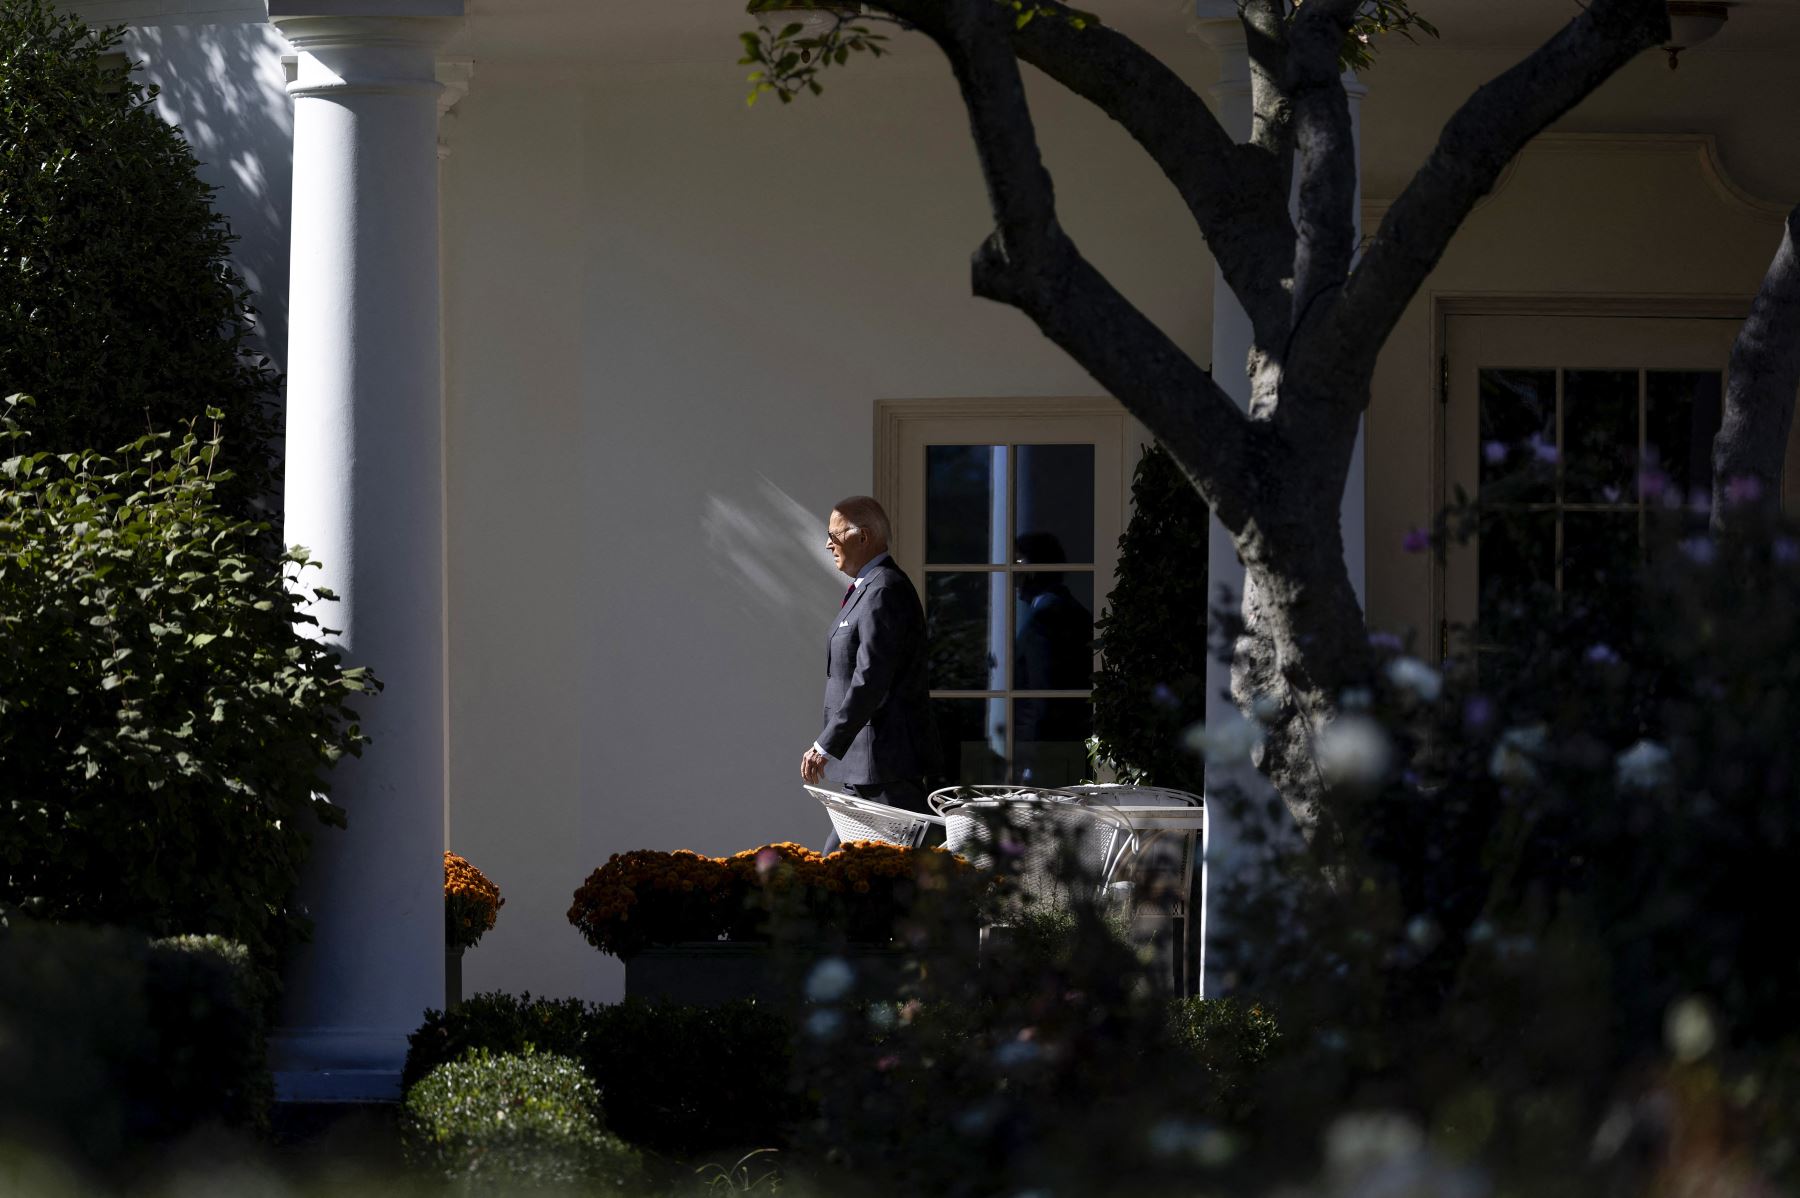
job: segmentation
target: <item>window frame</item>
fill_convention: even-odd
[[[1750,313],[1751,298],[1746,295],[1610,295],[1606,293],[1499,293],[1493,291],[1437,291],[1431,295],[1431,393],[1428,440],[1432,447],[1428,516],[1445,510],[1460,476],[1453,460],[1453,391],[1462,392],[1460,380],[1453,390],[1453,378],[1468,365],[1452,348],[1451,319],[1463,317],[1637,318],[1641,320],[1684,320],[1688,322],[1731,322],[1738,328]],[[1440,557],[1433,564],[1427,600],[1427,654],[1433,661],[1447,657],[1451,648],[1451,622],[1464,619],[1453,564]],[[1782,512],[1800,515],[1800,419],[1796,419],[1787,446],[1786,465],[1782,474]],[[1662,369],[1644,361],[1639,369]],[[1563,363],[1582,370],[1582,363]]]
[[[875,495],[893,516],[892,557],[916,584],[922,599],[928,598],[927,573],[941,572],[999,574],[1011,578],[1027,570],[1017,562],[925,566],[925,462],[927,445],[1001,445],[1094,444],[1095,539],[1092,569],[1095,620],[1101,617],[1117,571],[1118,543],[1130,514],[1130,481],[1136,462],[1151,438],[1116,400],[1104,397],[999,397],[995,398],[878,400],[875,424]],[[1010,661],[1003,689],[930,689],[931,699],[1003,700],[1006,704],[1006,770],[1010,777],[1015,761],[1013,701],[1034,698],[1091,700],[1092,688],[1081,691],[1016,689]],[[1014,602],[1006,603],[1006,637],[1013,636]],[[1016,455],[1009,455],[1009,478]],[[1006,594],[1015,594],[1010,580]]]

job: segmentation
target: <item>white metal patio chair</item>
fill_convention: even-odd
[[[946,831],[945,847],[966,857],[981,868],[997,868],[1012,877],[1019,893],[1033,902],[1056,906],[1066,901],[1071,869],[1076,878],[1102,892],[1120,863],[1129,855],[1135,839],[1129,822],[1104,806],[1085,806],[1059,790],[991,787],[962,789],[962,796],[934,792],[931,805],[943,815]],[[996,862],[994,839],[997,828],[1019,836],[1015,854]],[[1074,858],[1065,865],[1060,856],[1070,850]]]
[[[1148,945],[1167,946],[1171,967],[1168,979],[1177,994],[1191,993],[1197,981],[1199,939],[1198,916],[1202,905],[1203,863],[1206,812],[1203,797],[1175,789],[1124,784],[1087,784],[1067,788],[1082,804],[1103,806],[1131,823],[1135,833],[1131,856],[1116,867],[1113,879],[1131,882],[1126,913],[1133,937]]]
[[[942,817],[904,809],[806,784],[803,788],[823,805],[840,842],[871,840],[912,848],[922,847],[933,826],[943,826],[946,821]]]

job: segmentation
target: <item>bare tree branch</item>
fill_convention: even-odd
[[[1294,104],[1299,185],[1293,295],[1293,328],[1296,336],[1309,314],[1330,312],[1326,299],[1344,286],[1356,247],[1354,207],[1358,182],[1358,158],[1340,60],[1340,48],[1361,0],[1310,0],[1295,19],[1289,39],[1287,92]]]
[[[1670,29],[1664,0],[1595,0],[1533,54],[1477,91],[1447,124],[1436,148],[1389,211],[1348,284],[1340,314],[1340,343],[1363,348],[1359,369],[1372,369],[1374,356],[1476,202],[1489,191],[1506,166],[1532,138],[1580,102],[1641,51],[1666,40]]]
[[[1283,159],[1255,146],[1238,146],[1199,96],[1161,61],[1121,34],[1093,23],[1077,28],[1074,11],[1052,0],[1038,0],[1041,15],[1009,33],[1018,57],[1095,105],[1123,127],[1159,166],[1193,215],[1226,282],[1242,302],[1261,339],[1278,344],[1285,336],[1289,300],[1280,282],[1284,271],[1270,269],[1270,264],[1291,261],[1295,236],[1287,211],[1288,180]],[[904,16],[922,4],[917,0],[876,1]]]
[[[1293,109],[1285,90],[1287,71],[1287,32],[1290,9],[1289,0],[1242,0],[1240,19],[1244,27],[1251,82],[1253,122],[1249,143],[1271,155],[1281,167],[1280,194],[1287,195],[1291,186],[1291,154],[1293,147]]]
[[[973,278],[975,293],[1019,308],[1162,439],[1227,527],[1242,530],[1250,520],[1251,423],[1201,368],[1082,257],[1057,220],[1051,178],[1042,163],[1009,29],[1011,12],[987,0],[897,0],[891,7],[941,45],[959,82],[997,226],[974,257]]]
[[[1758,507],[1771,508],[1779,501],[1779,485],[1800,382],[1800,239],[1800,210],[1798,206],[1787,218],[1782,240],[1747,318],[1735,342],[1731,356],[1722,424],[1713,444],[1713,523],[1715,530],[1729,530],[1734,516]]]

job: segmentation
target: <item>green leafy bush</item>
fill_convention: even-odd
[[[148,1150],[208,1124],[253,1129],[266,1125],[270,1087],[264,1060],[263,999],[257,973],[243,948],[212,937],[157,941],[120,929],[46,924],[15,918],[0,930],[0,1098],[0,1139],[40,1145],[101,1171],[123,1166]]]
[[[234,475],[220,481],[217,503],[230,513],[246,516],[252,500],[274,489],[277,475],[267,442],[276,429],[272,406],[279,378],[245,346],[254,318],[247,291],[227,262],[231,236],[182,137],[151,109],[154,92],[111,68],[104,58],[119,42],[121,30],[95,30],[41,0],[0,2],[0,392],[36,395],[38,407],[19,416],[38,447],[59,452],[120,446],[150,431],[174,430],[213,406],[234,458]]]
[[[676,1156],[689,1156],[708,1149],[761,1147],[787,1143],[792,1125],[803,1113],[791,1091],[793,1029],[790,1021],[748,1000],[708,1006],[629,1001],[598,1007],[582,1059],[602,1093],[609,1126],[633,1143]]]
[[[465,1193],[504,1194],[515,1190],[579,1185],[587,1193],[632,1193],[642,1168],[636,1153],[602,1127],[596,1091],[579,1065],[567,1057],[526,1052],[498,1055],[476,1048],[457,1061],[437,1067],[407,1092],[401,1121],[409,1160],[445,1177]]]
[[[1278,1045],[1280,1030],[1273,1016],[1256,1003],[1227,998],[1210,1000],[1195,997],[1177,1000],[1171,1004],[1169,1034],[1185,1068],[1196,1069],[1206,1080],[1211,1111],[1240,1126],[1252,1115],[1261,1071]]]
[[[327,767],[363,743],[347,702],[377,685],[365,670],[343,668],[336,652],[306,633],[316,623],[301,605],[332,597],[321,588],[288,587],[281,570],[301,576],[309,561],[298,548],[272,563],[255,548],[266,527],[231,516],[217,505],[213,470],[220,441],[151,435],[119,455],[37,453],[12,425],[0,429],[0,771],[0,902],[42,918],[117,924],[157,935],[219,933],[241,943],[267,963],[307,927],[291,897],[314,823],[343,825],[342,815],[324,799]]]
[[[145,984],[151,1036],[156,1049],[152,1071],[142,1079],[151,1104],[139,1113],[150,1134],[169,1139],[204,1116],[233,1127],[266,1130],[274,1086],[267,1065],[265,1013],[272,1009],[273,973],[254,960],[244,946],[218,936],[179,936],[152,941],[148,951]]]
[[[789,1090],[793,1029],[787,1020],[748,1000],[707,1007],[628,1000],[618,1004],[587,1004],[577,999],[552,1000],[492,993],[479,995],[446,1012],[428,1011],[425,1024],[411,1036],[402,1079],[407,1085],[474,1049],[515,1054],[530,1047],[579,1060],[598,1089],[608,1127],[629,1141],[655,1151],[682,1156],[724,1147],[761,1146],[785,1142],[790,1124],[801,1115]]]
[[[1102,667],[1095,673],[1093,693],[1096,761],[1124,780],[1201,792],[1204,768],[1183,743],[1184,730],[1204,719],[1206,702],[1208,509],[1167,452],[1157,445],[1144,454],[1133,477],[1133,515],[1120,542],[1116,589],[1108,596],[1109,611],[1096,624],[1102,645]]]
[[[1276,1169],[1371,1094],[1438,1149],[1474,1166],[1502,1193],[1694,1192],[1719,1183],[1778,1191],[1800,1179],[1800,1045],[1791,1011],[1800,986],[1800,925],[1781,915],[1800,831],[1800,688],[1800,535],[1748,511],[1725,538],[1647,462],[1640,475],[1642,546],[1574,544],[1554,569],[1486,596],[1478,652],[1435,669],[1378,635],[1371,685],[1345,694],[1343,714],[1320,734],[1332,790],[1310,844],[1268,837],[1289,849],[1243,892],[1221,898],[1236,933],[1220,954],[1294,1034],[1264,1078],[1262,1161]],[[1478,529],[1483,546],[1543,544],[1535,512],[1462,503],[1437,528],[1439,546]],[[1552,488],[1556,467],[1541,462],[1521,484]],[[1237,814],[1249,828],[1261,804],[1241,803]],[[1580,495],[1573,466],[1563,465],[1562,486]],[[1697,1144],[1730,1145],[1709,1157]]]
[[[596,1008],[580,999],[533,999],[529,992],[520,995],[492,992],[473,996],[447,1011],[427,1010],[424,1024],[409,1036],[409,1048],[402,1074],[402,1085],[409,1088],[439,1066],[462,1059],[471,1049],[484,1049],[494,1053],[522,1053],[529,1045],[544,1053],[581,1059]]]

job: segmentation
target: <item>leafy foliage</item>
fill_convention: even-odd
[[[306,633],[316,622],[304,606],[333,598],[324,588],[289,587],[283,570],[301,579],[309,559],[298,547],[272,563],[259,549],[267,527],[226,513],[216,503],[218,438],[146,436],[111,458],[95,453],[31,452],[25,436],[9,418],[0,434],[0,542],[0,839],[0,902],[44,918],[112,923],[159,935],[212,932],[232,938],[267,963],[307,928],[291,896],[314,822],[343,825],[343,815],[325,800],[327,768],[364,743],[347,703],[378,685],[365,669],[342,667],[337,652]]]
[[[456,1183],[460,1193],[508,1195],[518,1190],[580,1185],[585,1193],[634,1193],[642,1165],[636,1153],[602,1128],[596,1092],[577,1063],[565,1057],[539,1054],[528,1048],[523,1053],[496,1055],[477,1048],[455,1062],[439,1066],[407,1092],[401,1121],[409,1159]]]
[[[268,448],[278,376],[246,347],[255,320],[247,290],[228,264],[229,233],[182,137],[151,108],[155,92],[112,69],[104,58],[121,39],[119,29],[94,30],[42,0],[6,0],[0,7],[0,393],[25,392],[38,398],[36,409],[15,414],[39,447],[60,452],[122,445],[149,431],[174,430],[211,406],[236,459],[233,476],[219,480],[218,505],[241,518],[276,485],[276,469]]]
[[[424,1024],[409,1036],[409,1048],[402,1074],[402,1085],[409,1088],[438,1066],[461,1059],[472,1048],[484,1048],[496,1053],[518,1053],[529,1044],[548,1054],[581,1058],[590,1027],[592,1006],[579,999],[533,999],[529,992],[518,996],[496,992],[475,995],[447,1011],[427,1010]]]
[[[521,1053],[529,1046],[580,1061],[598,1090],[607,1125],[628,1141],[654,1151],[688,1156],[708,1150],[785,1142],[789,1124],[800,1117],[789,1091],[792,1026],[788,1020],[747,1000],[705,1007],[629,1001],[607,1005],[491,993],[476,996],[447,1012],[429,1011],[424,1025],[411,1036],[403,1080],[409,1086],[435,1068],[478,1048],[497,1053]]]
[[[1800,699],[1791,674],[1800,650],[1800,539],[1770,524],[1722,542],[1646,468],[1646,561],[1569,557],[1560,591],[1554,573],[1485,607],[1478,656],[1452,662],[1442,675],[1383,640],[1381,684],[1320,733],[1333,786],[1327,816],[1312,844],[1290,848],[1232,907],[1239,975],[1292,1026],[1312,1031],[1271,1079],[1292,1134],[1308,1140],[1371,1087],[1415,1129],[1441,1129],[1436,1149],[1480,1167],[1515,1192],[1676,1192],[1728,1173],[1792,1185],[1800,1059],[1790,1000],[1800,986],[1800,927],[1773,912],[1800,838]],[[1497,541],[1531,535],[1511,510],[1462,504],[1439,525],[1440,546],[1466,530]]]
[[[752,0],[747,10],[772,18],[739,36],[744,52],[738,63],[757,68],[748,76],[750,105],[762,94],[774,93],[784,105],[805,91],[818,96],[824,88],[818,77],[832,66],[844,66],[852,54],[867,53],[873,59],[889,53],[887,35],[873,31],[876,24],[906,30],[912,26],[875,6],[835,5],[823,0]],[[1366,0],[1345,36],[1339,57],[1344,70],[1364,70],[1373,65],[1378,36],[1395,33],[1413,42],[1415,32],[1437,37],[1437,28],[1413,9],[1411,0]],[[1058,3],[1045,3],[1040,0],[991,0],[1011,10],[1015,28],[1022,29],[1035,20],[1061,20],[1077,31],[1102,24],[1099,16]],[[773,18],[787,12],[805,18],[777,25]],[[1295,0],[1294,13],[1303,0]]]
[[[1201,792],[1203,766],[1183,742],[1184,731],[1205,719],[1207,662],[1207,571],[1209,530],[1206,506],[1171,456],[1160,447],[1152,447],[1140,460],[1132,481],[1133,514],[1119,545],[1118,581],[1098,626],[1104,661],[1094,677],[1095,762],[1110,767],[1120,779]]]
[[[1255,1080],[1278,1041],[1272,1021],[1260,1009],[1170,998],[1156,978],[1168,959],[1146,958],[1088,886],[1048,918],[1021,917],[1013,927],[991,929],[986,949],[978,952],[963,929],[947,925],[916,943],[920,967],[891,1002],[862,1005],[819,1002],[802,1023],[798,1067],[820,1114],[803,1125],[800,1149],[825,1166],[824,1192],[966,1195],[1045,1192],[1110,1195],[1189,1192],[1197,1160],[1229,1159],[1257,1100]]]
[[[784,105],[806,90],[817,96],[823,89],[816,76],[831,65],[844,65],[851,53],[866,53],[877,59],[887,52],[888,35],[875,32],[870,22],[899,24],[884,14],[864,15],[860,5],[840,7],[800,4],[787,0],[751,0],[750,13],[777,15],[786,12],[827,17],[829,21],[760,22],[757,30],[740,34],[744,55],[737,61],[757,68],[747,77],[752,86],[746,102],[753,105],[759,96],[772,92]]]
[[[1415,11],[1410,0],[1367,0],[1352,24],[1340,51],[1340,63],[1347,70],[1365,71],[1373,65],[1378,46],[1377,37],[1396,33],[1411,42],[1416,40],[1415,31],[1431,37],[1439,37],[1438,30],[1427,19]]]
[[[146,1150],[170,1143],[206,1124],[255,1129],[266,1122],[271,1085],[263,1060],[265,995],[258,974],[242,947],[212,937],[154,941],[119,929],[43,924],[14,917],[0,931],[0,1077],[0,1140],[29,1141],[97,1170],[130,1169]]]

